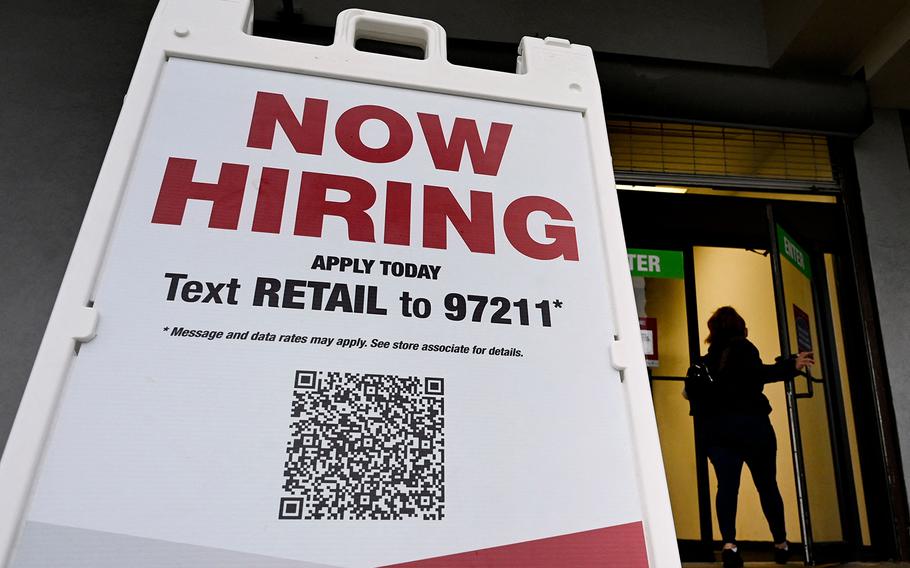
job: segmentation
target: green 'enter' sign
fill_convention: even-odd
[[[683,256],[681,251],[654,250],[648,249],[627,249],[627,254],[630,272],[634,276],[654,278],[665,278],[684,279]]]
[[[812,276],[810,262],[810,258],[806,250],[799,246],[793,238],[779,225],[777,225],[777,234],[780,251],[781,256],[785,258],[811,280]]]

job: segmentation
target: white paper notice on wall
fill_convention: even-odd
[[[9,555],[9,566],[210,566],[353,567],[405,566],[660,566],[653,543],[674,538],[666,529],[665,486],[649,487],[640,470],[658,451],[652,431],[636,426],[633,406],[651,402],[628,392],[645,367],[627,368],[623,383],[609,349],[629,319],[629,344],[641,349],[633,307],[616,309],[617,279],[627,277],[618,213],[606,220],[602,174],[592,162],[589,120],[578,110],[392,84],[184,57],[169,51],[149,95],[92,290],[93,308],[100,316],[96,339],[82,345],[63,377],[62,392]]]

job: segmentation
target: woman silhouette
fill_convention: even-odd
[[[710,381],[687,379],[686,392],[690,402],[690,413],[699,419],[699,428],[718,481],[715,505],[719,526],[724,542],[722,556],[724,568],[738,568],[744,565],[736,543],[736,514],[741,472],[744,463],[749,467],[775,544],[775,563],[784,564],[789,555],[785,524],[783,503],[776,479],[776,462],[777,442],[769,417],[772,408],[762,390],[766,383],[790,379],[814,362],[812,352],[803,352],[792,358],[779,358],[774,365],[763,365],[757,348],[747,339],[748,332],[745,322],[732,306],[718,308],[708,321],[708,352],[702,359],[710,373]]]

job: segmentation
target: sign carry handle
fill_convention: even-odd
[[[404,45],[413,46],[423,49],[425,61],[437,63],[447,63],[446,54],[446,34],[442,26],[433,21],[396,15],[384,14],[357,9],[348,9],[338,15],[333,47],[344,49],[355,50],[355,42],[360,39],[369,39]]]

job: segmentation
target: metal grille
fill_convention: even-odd
[[[665,183],[678,179],[685,183],[742,187],[808,189],[839,189],[832,167],[827,140],[825,136],[775,131],[676,123],[621,120],[608,120],[608,129],[614,168],[619,181],[653,181],[657,179]]]

